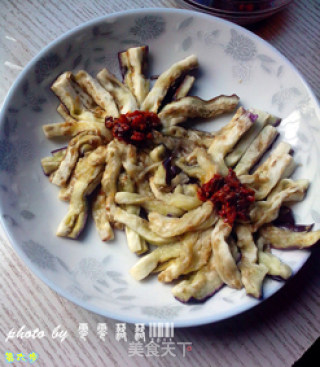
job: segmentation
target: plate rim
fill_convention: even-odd
[[[304,78],[301,72],[279,51],[273,46],[265,40],[251,31],[239,25],[224,19],[209,14],[198,12],[193,10],[170,8],[144,8],[140,9],[132,9],[99,16],[78,25],[67,31],[49,43],[29,61],[10,87],[1,107],[0,116],[0,130],[3,129],[5,113],[8,109],[11,98],[18,86],[38,60],[48,53],[51,49],[75,34],[80,31],[95,24],[111,19],[135,14],[140,15],[152,13],[175,14],[184,14],[188,16],[192,15],[198,17],[208,20],[212,19],[219,23],[229,25],[256,40],[276,53],[286,64],[290,66],[299,78],[304,87],[315,104],[319,114],[320,112],[320,103],[308,83]],[[119,320],[130,323],[142,322],[147,324],[152,322],[152,317],[132,317],[128,314],[124,316],[113,311],[107,311],[98,307],[92,306],[86,302],[76,298],[62,289],[45,276],[43,272],[35,266],[19,246],[11,235],[7,225],[4,221],[3,216],[0,216],[0,222],[4,232],[11,246],[31,272],[60,296],[85,309],[92,312],[115,320]],[[174,322],[175,328],[179,328],[199,326],[207,324],[219,322],[235,317],[260,305],[280,290],[280,289],[288,283],[286,281],[270,293],[266,299],[262,300],[253,300],[253,304],[245,304],[241,306],[236,306],[236,310],[225,312],[221,312],[213,317],[199,317],[195,320],[191,320],[185,319]],[[303,263],[293,276],[298,273],[310,257],[312,252],[309,252]],[[2,212],[1,205],[0,210]]]

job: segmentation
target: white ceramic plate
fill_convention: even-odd
[[[196,305],[184,305],[171,296],[171,285],[160,284],[156,278],[136,283],[127,272],[138,258],[127,249],[126,241],[122,233],[117,233],[115,242],[101,243],[91,219],[80,242],[56,237],[55,230],[67,211],[67,204],[57,200],[58,188],[50,184],[42,172],[39,160],[61,145],[45,138],[40,127],[44,124],[62,121],[56,110],[58,101],[49,88],[54,79],[63,71],[83,68],[94,74],[106,65],[118,76],[117,52],[135,45],[148,44],[150,48],[151,74],[159,74],[173,63],[192,53],[199,55],[200,71],[193,93],[203,98],[209,98],[221,94],[239,94],[243,106],[263,109],[285,118],[281,126],[281,138],[291,143],[295,150],[295,158],[302,166],[295,172],[295,177],[311,179],[312,184],[305,201],[293,208],[299,223],[319,222],[320,212],[319,188],[320,156],[319,145],[320,137],[319,108],[314,96],[295,68],[271,46],[251,33],[231,23],[201,13],[164,9],[154,9],[118,13],[95,20],[76,28],[49,45],[24,69],[12,88],[4,104],[1,115],[0,148],[0,199],[1,221],[14,248],[31,270],[54,290],[71,301],[101,315],[129,322],[144,322],[170,320],[180,327],[199,325],[227,318],[257,305],[260,301],[246,296],[244,290],[238,291],[226,287],[205,303]],[[307,251],[278,252],[281,258],[297,272],[305,262],[309,255]],[[264,286],[264,298],[269,297],[284,284],[268,279]],[[216,129],[228,120],[228,116],[213,122],[200,123],[198,127],[210,130]]]

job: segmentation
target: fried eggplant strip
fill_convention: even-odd
[[[69,209],[67,214],[58,227],[57,234],[58,236],[74,238],[78,237],[85,225],[87,216],[87,209],[86,196],[90,194],[97,186],[100,182],[105,162],[106,149],[105,146],[100,146],[95,150],[78,162],[78,163],[75,169],[75,181],[72,193],[71,194]]]
[[[130,269],[130,273],[135,280],[141,280],[145,278],[156,268],[159,263],[162,263],[168,260],[179,256],[182,247],[182,243],[173,243],[175,244],[170,244],[159,247],[150,253],[144,256]]]
[[[278,135],[278,133],[275,127],[267,125],[263,129],[250,145],[237,164],[234,170],[237,176],[244,175],[248,174],[250,170],[267,150],[272,143]]]
[[[204,100],[198,97],[187,96],[166,105],[159,114],[159,117],[165,129],[172,127],[185,121],[189,118],[202,118],[209,119],[224,113],[232,111],[235,109],[239,101],[239,97],[235,95],[227,96],[221,95],[209,100]]]
[[[175,297],[179,300],[183,302],[187,302],[193,299],[203,301],[207,298],[211,296],[219,290],[220,290],[224,283],[220,277],[216,269],[216,264],[213,253],[206,265],[205,265],[193,274],[187,279],[180,282],[172,288],[172,292]]]
[[[302,200],[305,195],[307,189],[309,185],[308,180],[299,180],[295,181],[287,179],[280,180],[279,186],[275,188],[275,192],[270,194],[266,201],[259,201],[255,202],[253,207],[250,213],[250,217],[252,224],[252,230],[255,231],[259,228],[264,224],[269,223],[277,218],[281,205],[286,202],[291,201],[298,201]]]
[[[113,97],[105,88],[103,88],[101,84],[84,70],[80,70],[74,77],[77,84],[89,94],[98,106],[100,106],[105,112],[105,116],[117,117],[119,116],[119,112]]]
[[[210,215],[213,215],[213,205],[209,200],[197,208],[192,210],[185,214],[180,218],[170,218],[159,214],[155,212],[151,212],[148,217],[150,224],[150,228],[156,233],[164,237],[173,237],[191,231],[196,231],[199,225],[200,225],[208,219]]]
[[[270,226],[265,226],[260,229],[259,234],[261,235],[265,242],[271,244],[272,247],[278,249],[291,249],[297,248],[299,249],[308,248],[316,244],[320,239],[320,230],[309,232],[294,232],[287,229],[276,227],[269,225]]]
[[[106,89],[113,97],[121,114],[125,114],[129,112],[132,112],[138,109],[138,104],[135,98],[129,89],[122,83],[112,74],[105,68],[100,71],[97,75],[97,79],[104,89]]]
[[[127,244],[130,251],[139,254],[145,253],[148,249],[145,239],[140,236],[136,231],[129,227],[125,225],[125,231],[127,239]],[[135,182],[131,178],[129,174],[123,171],[119,176],[118,189],[125,190],[125,193],[131,195],[137,195],[134,192],[136,188]],[[134,214],[138,216],[140,213],[140,207],[133,205],[123,205],[124,209],[130,214]]]
[[[83,96],[79,95],[79,89],[73,79],[73,76],[71,72],[65,72],[58,77],[51,87],[51,89],[56,95],[72,117],[77,120],[91,121],[100,122],[104,122],[104,111],[98,106],[92,109],[88,109],[86,106],[86,101]],[[82,95],[86,92],[82,91]],[[90,99],[90,96],[85,97]]]
[[[281,142],[277,147],[270,155],[266,161],[260,165],[252,175],[244,175],[239,177],[241,183],[246,184],[255,191],[255,200],[261,200],[265,198],[277,184],[285,172],[287,168],[291,166],[293,158],[289,153],[291,148],[289,144]]]
[[[49,175],[56,171],[59,167],[66,153],[67,148],[64,148],[52,154],[52,156],[45,157],[41,160],[41,164],[45,175]]]
[[[180,126],[174,126],[169,126],[168,128],[164,128],[162,131],[163,134],[178,138],[183,139],[194,142],[200,147],[210,148],[209,147],[212,142],[214,137],[214,133],[204,132],[206,131],[194,130],[189,130],[184,128]]]
[[[262,284],[268,270],[264,264],[257,263],[258,257],[258,250],[253,240],[251,231],[250,226],[244,225],[239,225],[236,227],[237,241],[237,245],[240,250],[241,254],[241,259],[239,264],[239,268],[241,272],[241,280],[246,290],[246,293],[255,297],[260,298],[262,294]]]
[[[194,166],[185,165],[184,161],[187,159],[181,158],[176,161],[176,165],[185,172],[188,176],[196,178],[200,180],[202,184],[208,181],[217,173],[225,170],[225,166],[222,158],[220,161],[214,162],[209,154],[208,154],[206,149],[202,148],[196,148],[187,158],[188,161],[192,157],[196,158],[198,164]]]
[[[153,178],[150,178],[149,182],[150,184],[151,189],[153,193],[156,198],[165,202],[169,205],[171,206],[171,205],[186,211],[194,209],[201,205],[203,203],[195,196],[190,196],[178,193],[162,193],[153,182]]]
[[[124,145],[115,140],[114,140],[109,143],[107,147],[106,162],[107,162],[106,166],[101,182],[102,187],[106,194],[106,206],[108,211],[114,203],[114,198],[117,191],[117,184],[119,175],[122,167],[122,163],[123,149],[125,149]]]
[[[83,131],[96,131],[100,135],[104,137],[109,141],[112,139],[112,134],[109,129],[106,128],[105,125],[100,122],[90,121],[80,121],[75,120],[71,121],[67,121],[63,122],[43,125],[43,131],[46,137],[49,138],[68,136],[72,137]]]
[[[128,86],[138,103],[138,107],[140,107],[145,99],[149,91],[149,80],[147,80],[145,76],[145,72],[148,61],[148,46],[142,46],[134,48],[129,48],[127,51],[119,53],[119,59],[120,65],[124,79],[124,83]]]
[[[187,96],[193,85],[196,78],[190,75],[188,73],[184,78],[182,82],[175,92],[173,98],[173,100],[177,100]]]
[[[245,288],[247,294],[252,296],[259,299],[262,295],[262,288],[263,282],[268,272],[268,268],[262,263],[257,264],[243,261],[245,262],[240,262],[239,266],[241,273],[241,280]]]
[[[144,196],[137,193],[125,192],[120,192],[118,191],[115,196],[115,202],[120,205],[140,205],[146,201],[150,201],[154,198],[151,196]]]
[[[114,233],[109,221],[108,213],[106,209],[106,196],[105,192],[101,189],[98,193],[96,197],[93,202],[92,209],[92,214],[97,230],[102,241],[106,241],[114,239]]]
[[[158,276],[158,280],[166,283],[170,282],[179,277],[189,266],[191,264],[193,252],[193,248],[199,236],[199,234],[195,232],[190,232],[185,234],[181,240],[181,250],[179,256],[171,261],[166,268],[166,269],[161,272]]]
[[[65,121],[74,122],[78,121],[72,117],[69,113],[68,109],[67,109],[61,102],[57,108],[57,111],[60,115]]]
[[[228,167],[233,167],[240,159],[246,151],[248,147],[257,136],[266,124],[270,116],[267,112],[261,111],[252,110],[250,111],[255,118],[257,115],[257,119],[252,126],[242,137],[231,152],[226,156],[225,161]]]
[[[258,251],[256,246],[253,240],[252,234],[250,226],[244,225],[237,225],[236,228],[237,241],[237,245],[240,250],[241,254],[241,261],[244,261],[252,263],[256,263],[258,258]]]
[[[155,245],[163,245],[168,244],[174,242],[175,239],[171,238],[165,238],[156,234],[150,229],[149,222],[142,218],[134,214],[130,214],[118,207],[113,207],[111,210],[111,215],[113,216],[114,220],[124,224],[134,230],[148,242]]]
[[[228,175],[228,169],[224,161],[224,158],[228,152],[229,153],[236,144],[243,134],[252,126],[253,122],[250,113],[244,109],[245,108],[240,107],[229,123],[218,132],[215,136],[208,150],[208,152],[218,169],[218,173],[224,175]]]
[[[191,55],[180,61],[174,64],[167,70],[161,74],[150,91],[141,105],[141,109],[157,113],[160,106],[170,87],[182,74],[187,72],[197,67],[198,65],[198,60],[195,55]]]
[[[56,170],[51,178],[51,182],[56,185],[61,186],[66,186],[72,172],[82,152],[81,151],[85,145],[89,145],[92,151],[104,142],[103,141],[100,136],[90,132],[83,132],[74,137],[69,143],[67,148],[66,153],[58,169]]]
[[[162,282],[170,282],[175,279],[176,279],[181,275],[187,274],[198,270],[205,265],[208,261],[211,254],[211,229],[201,232],[191,232],[190,235],[185,237],[183,249],[181,251],[179,256],[170,260],[167,264],[161,271],[158,276],[158,280]]]
[[[263,264],[267,269],[267,274],[273,276],[281,277],[283,279],[287,279],[291,277],[292,271],[290,267],[286,264],[285,264],[277,257],[274,254],[261,251],[259,251],[258,256],[259,260],[259,264]]]
[[[212,249],[215,258],[216,270],[224,283],[233,288],[239,289],[242,287],[241,276],[226,240],[231,233],[232,227],[221,219],[217,223],[211,234],[211,241]]]

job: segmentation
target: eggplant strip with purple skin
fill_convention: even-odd
[[[292,166],[293,157],[289,154],[291,147],[288,143],[281,142],[273,151],[265,162],[260,165],[255,171],[252,175],[244,175],[239,177],[241,183],[245,184],[255,191],[255,199],[260,200],[264,199],[271,191],[285,174],[287,168]]]
[[[86,198],[100,183],[105,163],[106,150],[106,146],[101,146],[79,161],[75,169],[75,181],[72,193],[71,194],[69,209],[67,214],[58,227],[57,236],[73,238],[77,238],[83,230],[86,223],[88,206],[87,203]]]
[[[231,121],[216,133],[212,142],[208,150],[208,152],[211,157],[213,162],[217,165],[219,174],[226,175],[228,174],[228,169],[224,161],[225,156],[230,152],[237,143],[241,137],[246,131],[250,129],[254,121],[252,120],[251,113],[247,111],[241,106],[236,112]]]
[[[180,76],[185,73],[189,71],[198,67],[198,60],[195,55],[191,55],[182,60],[177,62],[159,76],[154,85],[148,94],[145,98],[141,106],[142,110],[150,111],[156,113],[157,113],[159,108],[167,93],[169,89]]]
[[[228,169],[224,161],[225,156],[233,147],[247,130],[252,126],[253,122],[248,112],[241,107],[240,107],[230,122],[213,137],[209,149],[199,148],[194,149],[191,156],[196,158],[198,165],[196,166],[189,166],[184,163],[184,159],[177,160],[177,165],[186,173],[192,177],[196,177],[203,183],[204,183],[213,177],[217,173],[225,175],[228,173]]]
[[[288,179],[282,179],[279,183],[271,193],[265,201],[259,201],[255,202],[250,212],[251,228],[254,232],[258,230],[263,224],[270,223],[278,217],[279,211],[283,203],[290,201],[301,201],[304,197],[309,185],[309,181],[303,179],[295,181]]]
[[[215,117],[224,113],[233,111],[239,103],[239,97],[235,95],[228,96],[224,95],[220,95],[210,100],[204,100],[198,97],[187,96],[166,105],[159,114],[159,117],[164,127],[167,128],[174,126],[183,122],[190,118],[202,118],[209,119]]]
[[[300,249],[309,248],[317,244],[320,239],[320,230],[316,231],[308,232],[296,232],[281,228],[272,226],[265,226],[260,229],[259,233],[265,242],[270,244],[272,248],[281,249]]]
[[[187,96],[193,85],[195,81],[195,77],[187,74],[184,78],[182,82],[175,92],[172,99],[175,101],[184,97]]]
[[[162,131],[163,134],[166,135],[176,138],[183,139],[187,142],[193,142],[197,145],[201,147],[209,148],[212,142],[214,137],[214,133],[204,132],[206,131],[194,130],[189,130],[184,128],[180,126],[174,126],[176,125],[165,128]]]
[[[135,97],[127,87],[122,83],[112,74],[105,68],[98,73],[96,77],[99,82],[102,86],[105,89],[112,95],[116,103],[119,110],[120,114],[125,114],[128,112],[132,112],[138,109],[138,104]]]
[[[68,111],[72,118],[79,120],[87,121],[104,122],[105,112],[101,107],[97,106],[90,108],[87,107],[87,98],[91,98],[82,89],[78,87],[71,72],[65,72],[58,77],[55,81],[51,87],[51,89],[56,95]],[[82,96],[84,93],[87,97],[85,98]],[[82,90],[81,95],[79,90]]]
[[[105,111],[104,116],[118,117],[119,113],[117,106],[112,95],[95,79],[85,71],[81,70],[75,74],[74,78],[78,85],[90,95],[97,105],[101,107]]]
[[[211,234],[211,241],[212,249],[215,259],[216,270],[223,281],[225,283],[230,287],[238,289],[242,288],[241,275],[238,269],[229,247],[226,241],[231,232],[232,228],[229,224],[224,222],[223,219],[219,219]]]
[[[148,60],[148,46],[139,46],[141,47],[130,48],[127,50],[118,54],[119,61],[125,85],[128,87],[136,99],[139,107],[141,106],[147,95],[149,91],[149,80],[145,77]]]
[[[226,156],[225,161],[228,167],[233,167],[240,159],[254,139],[255,139],[267,123],[270,116],[269,114],[263,111],[254,110],[250,110],[255,121],[251,127],[242,137],[230,153]]]
[[[194,246],[194,251],[196,251],[189,267],[185,270],[183,274],[191,274],[189,278],[178,283],[172,290],[173,295],[181,302],[189,302],[194,300],[196,301],[203,302],[208,298],[212,296],[223,287],[224,283],[217,271],[216,261],[212,247],[211,237],[212,231],[212,225],[211,228],[201,233],[200,237]],[[237,246],[230,241],[230,236],[228,239],[228,246],[235,262],[238,256]],[[172,262],[177,261],[175,258]]]
[[[252,167],[254,166],[267,150],[274,141],[278,135],[277,128],[268,125],[262,129],[262,130],[249,146],[246,151],[240,159],[237,164],[234,170],[237,176],[247,175]]]
[[[241,273],[241,280],[246,290],[246,293],[255,297],[260,298],[262,294],[262,287],[263,281],[269,269],[263,264],[258,263],[258,250],[254,242],[250,226],[244,225],[239,225],[236,227],[237,241],[237,245],[240,250],[241,254],[241,259],[238,265]]]

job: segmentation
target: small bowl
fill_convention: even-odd
[[[243,25],[260,21],[282,10],[293,1],[291,0],[276,0],[272,1],[268,0],[177,0],[182,4],[186,5],[187,7],[202,11],[231,21]]]

